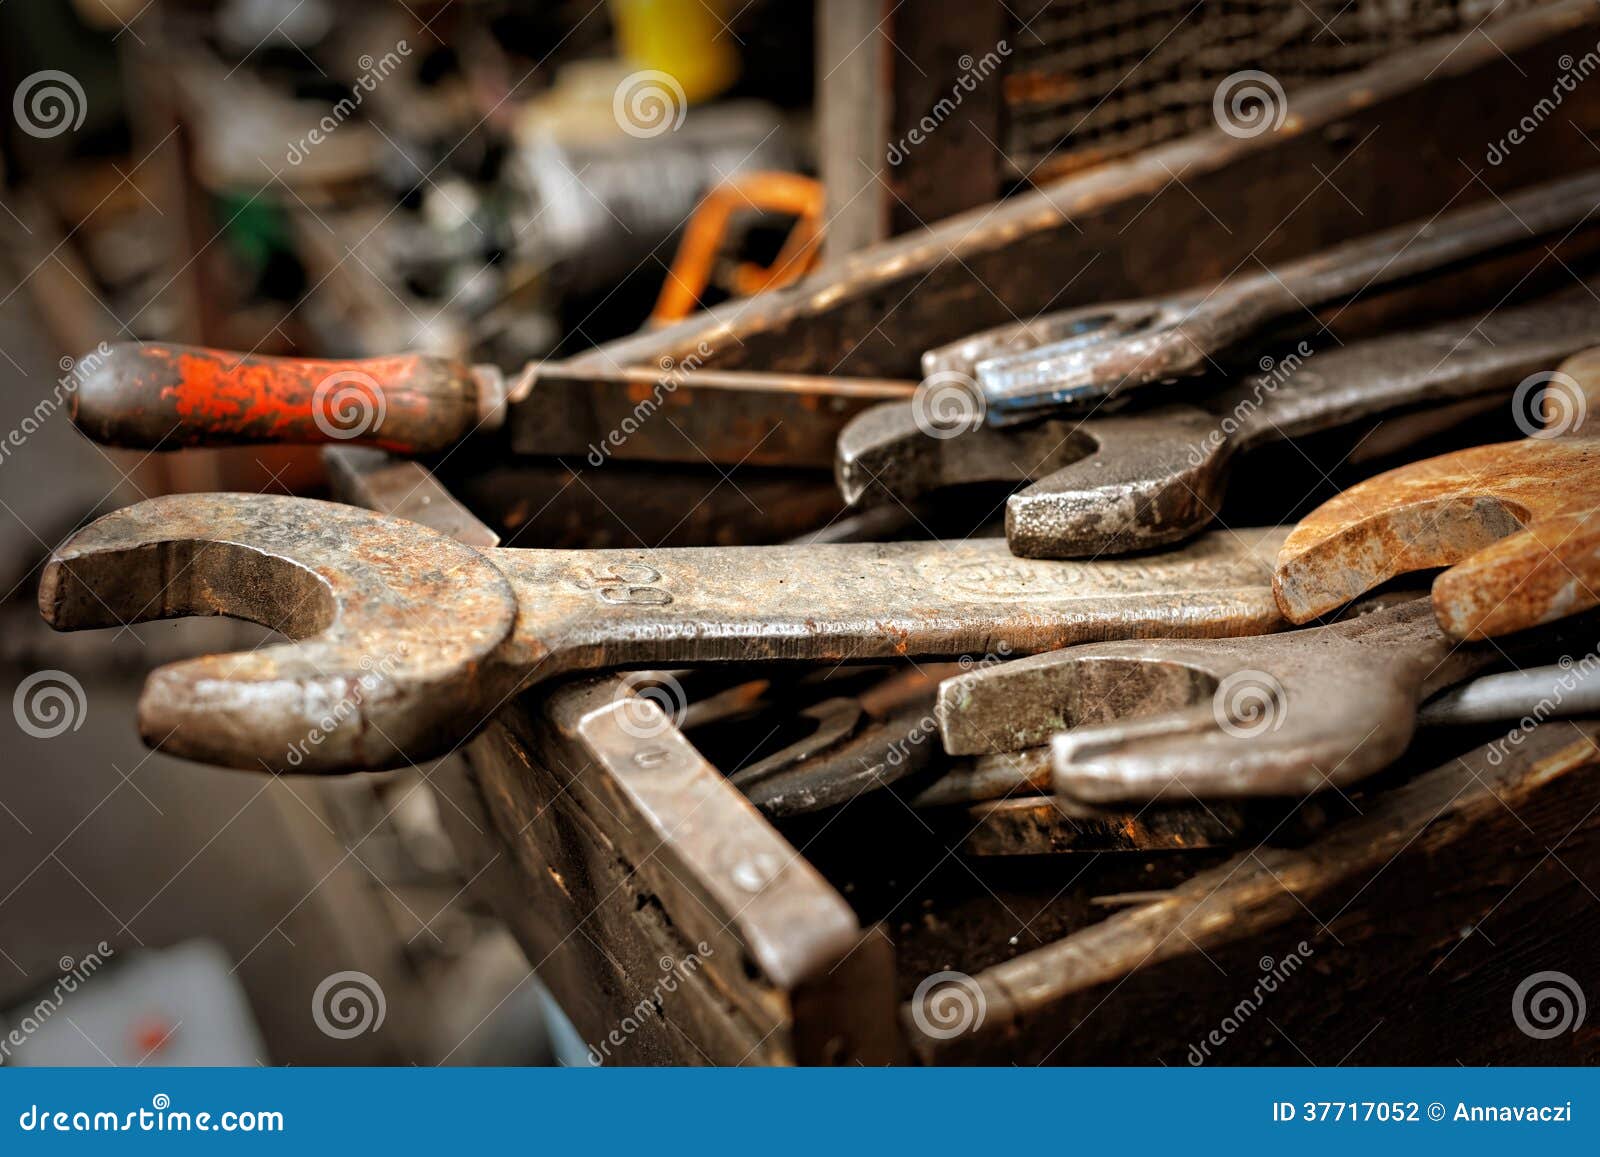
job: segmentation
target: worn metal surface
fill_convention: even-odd
[[[975,367],[976,381],[988,404],[984,415],[989,424],[1004,425],[1039,417],[1053,408],[1152,383],[1208,372],[1215,358],[1264,332],[1271,325],[1299,318],[1316,321],[1311,311],[1407,281],[1440,274],[1498,253],[1569,233],[1585,223],[1600,205],[1599,169],[1525,190],[1512,196],[1374,233],[1281,266],[1230,278],[1213,287],[1170,298],[1107,305],[1102,326],[1051,345],[980,360]],[[1026,338],[1010,325],[998,336],[1010,348]]]
[[[1031,482],[1006,502],[1007,537],[1013,552],[1026,557],[1094,556],[1156,547],[1187,538],[1208,524],[1224,501],[1233,457],[1261,444],[1351,424],[1366,418],[1417,411],[1420,419],[1452,400],[1511,394],[1521,380],[1600,339],[1600,302],[1585,288],[1531,304],[1315,352],[1289,351],[1262,371],[1194,404],[1170,404],[1124,416],[1047,420],[1030,426],[996,429],[986,426],[946,439],[926,434],[911,403],[889,403],[871,408],[846,425],[839,438],[836,474],[846,502],[911,501],[946,486]],[[1403,433],[1420,438],[1434,434],[1433,423],[1421,422]]]
[[[1281,528],[1215,535],[1159,558],[1073,563],[1014,559],[998,541],[603,551],[474,550],[428,529],[340,505],[276,496],[191,494],[153,499],[105,516],[75,535],[52,555],[39,588],[42,614],[60,630],[197,614],[228,614],[263,623],[301,641],[241,655],[208,656],[156,670],[141,699],[141,733],[165,750],[225,765],[313,771],[378,768],[437,755],[468,737],[517,689],[563,673],[617,666],[653,666],[736,660],[860,660],[888,657],[1036,652],[1092,639],[1179,635],[1233,635],[1272,630],[1281,623],[1266,582],[1267,561],[1283,540]]]
[[[1593,714],[1600,710],[1600,672],[1591,664],[1564,663],[1482,676],[1433,697],[1419,712],[1420,726],[1445,726],[1529,719],[1536,721]]]
[[[1433,585],[1433,602],[1440,626],[1452,639],[1481,639],[1507,634],[1571,615],[1600,603],[1600,442],[1597,424],[1587,413],[1600,395],[1600,351],[1593,350],[1564,361],[1545,401],[1549,425],[1538,436],[1511,443],[1476,447],[1396,468],[1351,487],[1302,520],[1284,546],[1275,570],[1274,587],[1281,607],[1292,621],[1304,622],[1338,606],[1394,576],[1418,569],[1447,566]]]
[[[1050,737],[1062,727],[1099,725],[1177,710],[1206,695],[1207,678],[1185,683],[1177,673],[1171,693],[1147,695],[1143,682],[1117,687],[1102,698],[1066,679],[1054,655],[1050,654],[973,674],[950,684],[941,714],[947,743],[978,754],[952,757],[939,775],[910,798],[913,807],[934,807],[1048,793],[1053,783]],[[1577,663],[1479,676],[1434,695],[1417,712],[1418,727],[1447,727],[1518,720],[1575,717],[1600,711],[1600,672]],[[1010,743],[1037,745],[1008,750],[996,749]]]
[[[966,753],[1034,745],[1053,732],[1055,791],[1090,802],[1298,794],[1357,781],[1392,762],[1412,739],[1419,701],[1496,661],[1498,650],[1456,645],[1439,633],[1424,599],[1324,627],[1255,639],[1097,644],[1034,657],[948,680],[940,691],[941,733],[948,751]]]
[[[498,429],[511,413],[511,444],[519,454],[641,461],[829,467],[835,438],[846,419],[870,404],[911,396],[915,383],[888,380],[701,370],[698,358],[681,365],[666,357],[658,368],[551,362],[529,364],[509,387],[499,368],[416,354],[365,359],[319,360],[263,356],[211,349],[126,342],[82,360],[91,369],[73,399],[73,420],[84,433],[107,446],[162,449],[264,443],[359,443],[413,456],[443,451],[471,433]]]

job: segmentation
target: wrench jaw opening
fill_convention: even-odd
[[[1225,494],[1234,441],[1220,435],[1214,418],[1192,407],[1171,407],[1137,419],[1100,419],[1080,429],[1096,444],[1096,453],[1062,467],[1007,500],[1006,537],[1014,554],[1032,558],[1069,558],[1128,553],[1174,544],[1196,535],[1213,520]]]
[[[170,618],[221,615],[250,620],[293,638],[303,638],[329,627],[337,612],[332,589],[313,572],[281,556],[226,542],[209,542],[159,529],[140,504],[108,514],[71,536],[48,560],[40,580],[38,601],[42,617],[54,629],[61,631],[123,626]],[[171,501],[158,499],[154,502],[170,508]]]
[[[1300,523],[1285,541],[1274,568],[1273,587],[1278,606],[1291,622],[1300,624],[1340,607],[1388,580],[1408,572],[1451,565],[1523,529],[1527,510],[1511,502],[1489,494],[1451,493],[1386,507],[1379,491],[1363,490],[1364,482],[1333,499]]]
[[[851,506],[879,505],[890,502],[907,503],[947,487],[981,484],[1019,484],[1044,475],[1095,452],[1095,442],[1070,421],[1047,421],[1026,429],[998,432],[986,426],[961,430],[938,431],[915,401],[884,403],[861,412],[842,430],[837,443],[836,478],[843,499]]]
[[[1432,605],[1440,629],[1452,639],[1471,642],[1501,636],[1577,614],[1600,604],[1595,592],[1600,589],[1600,511],[1587,511],[1542,520],[1483,549],[1441,574],[1433,584]]]
[[[517,620],[516,598],[502,574],[476,551],[423,527],[338,504],[271,496],[187,494],[153,499],[105,516],[76,534],[56,551],[46,567],[38,596],[43,617],[57,630],[115,626],[190,615],[228,615],[273,628],[299,641],[239,653],[206,656],[161,667],[148,677],[138,711],[145,741],[173,754],[231,767],[288,772],[382,769],[437,755],[469,736],[513,683],[498,657]]]

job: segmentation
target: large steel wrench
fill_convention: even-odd
[[[1029,658],[943,683],[940,693],[941,730],[946,749],[956,754],[1006,750],[1042,743],[1053,732],[1055,791],[1089,802],[1304,794],[1357,781],[1390,764],[1411,743],[1421,700],[1504,659],[1498,648],[1457,644],[1440,633],[1425,599],[1415,599],[1339,623],[1262,638],[1096,644]]]
[[[1467,398],[1511,394],[1519,381],[1600,340],[1600,303],[1587,288],[1524,306],[1314,353],[1290,353],[1210,397],[1135,413],[1077,420],[1061,418],[1003,431],[984,426],[952,437],[929,436],[915,402],[885,402],[859,414],[840,433],[836,472],[847,503],[892,496],[904,503],[943,487],[979,483],[1032,482],[1006,502],[1007,537],[1014,554],[1039,558],[1089,556],[1147,549],[1188,538],[1209,523],[1224,500],[1233,457],[1265,443]]]
[[[102,517],[55,551],[40,583],[41,612],[58,629],[99,627],[194,614],[229,614],[275,628],[299,642],[173,664],[151,673],[139,707],[145,740],[173,753],[232,766],[308,771],[376,769],[438,755],[470,736],[510,695],[537,681],[580,670],[741,660],[853,661],[889,657],[1036,652],[1090,639],[1249,634],[1281,626],[1267,579],[1284,532],[1277,528],[1211,535],[1180,551],[1152,558],[1091,563],[1037,562],[1012,558],[1001,541],[577,551],[474,549],[419,525],[342,505],[278,496],[193,493],[152,499]]]
[[[1171,297],[1099,306],[1096,318],[1087,310],[1073,310],[1067,319],[1085,332],[1050,345],[1006,353],[976,362],[977,386],[987,402],[986,421],[997,426],[1036,418],[1053,408],[1160,381],[1206,373],[1215,358],[1286,319],[1310,315],[1311,311],[1410,281],[1438,275],[1488,257],[1578,230],[1600,209],[1600,170],[1592,170],[1417,222],[1365,236],[1282,265],[1236,276],[1211,287]],[[1002,328],[991,338],[996,350],[1026,346],[1033,334],[1048,334],[1065,324],[1060,321]],[[963,352],[981,356],[984,335],[975,335]]]

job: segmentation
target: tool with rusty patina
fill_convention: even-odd
[[[1281,608],[1293,622],[1306,622],[1398,575],[1423,568],[1448,567],[1433,583],[1433,604],[1440,628],[1452,639],[1487,639],[1546,623],[1600,605],[1600,435],[1600,423],[1587,412],[1600,396],[1600,348],[1569,359],[1541,383],[1544,427],[1521,441],[1472,448],[1410,464],[1368,479],[1334,497],[1302,521],[1285,543],[1275,569],[1274,586]]]
[[[1256,638],[1184,641],[1174,639],[1083,645],[952,678],[941,686],[939,710],[943,743],[951,754],[981,754],[1053,744],[1051,784],[1058,793],[1093,802],[1305,794],[1358,781],[1390,764],[1411,743],[1423,699],[1505,659],[1498,647],[1458,644],[1441,634],[1424,599],[1413,599],[1328,626]]]
[[[1046,415],[1056,408],[1162,381],[1207,373],[1219,358],[1275,326],[1301,317],[1314,324],[1315,310],[1408,282],[1434,277],[1495,255],[1575,232],[1600,209],[1600,170],[1592,170],[1438,216],[1356,239],[1306,257],[1169,298],[1112,303],[1000,328],[932,352],[928,363],[940,370],[971,365],[990,425],[1009,425]],[[1042,336],[1048,344],[1031,345]]]
[[[915,402],[880,403],[853,418],[839,436],[836,472],[846,502],[912,500],[947,486],[1030,481],[1006,502],[1007,539],[1014,553],[1035,558],[1090,556],[1147,549],[1188,538],[1209,524],[1224,501],[1232,458],[1257,446],[1383,416],[1430,412],[1455,417],[1451,402],[1508,396],[1524,378],[1600,340],[1600,301],[1586,288],[1527,305],[1310,354],[1304,348],[1194,404],[1170,404],[1138,413],[1081,419],[1055,419],[1016,429],[981,427],[948,438],[929,435]],[[1433,433],[1426,427],[1404,432],[1407,439]]]
[[[555,361],[530,363],[510,382],[497,367],[420,354],[353,360],[318,360],[259,356],[205,348],[130,342],[81,358],[82,380],[72,400],[74,422],[92,439],[108,446],[153,449],[274,443],[363,443],[401,454],[422,455],[444,451],[469,435],[509,425],[510,445],[519,454],[667,462],[829,467],[838,429],[868,404],[911,396],[914,382],[711,370],[675,364],[652,367],[608,367]]]
[[[1089,639],[1179,634],[1214,636],[1273,630],[1282,625],[1266,577],[1283,532],[1276,528],[1209,536],[1181,550],[1146,559],[1077,563],[1016,560],[999,540],[778,547],[557,551],[472,548],[415,524],[336,504],[265,495],[189,494],[150,499],[98,519],[54,551],[40,583],[41,612],[58,629],[98,627],[193,614],[228,614],[262,623],[300,641],[244,654],[211,656],[163,667],[150,675],[139,707],[142,734],[164,750],[224,765],[317,771],[374,769],[438,755],[470,736],[509,696],[537,681],[574,671],[742,660],[846,661],[936,655],[1038,652]]]
[[[922,785],[909,802],[918,807],[947,806],[1013,797],[1026,798],[1053,790],[1051,739],[1062,727],[1100,725],[1111,720],[1086,709],[1071,680],[1071,669],[1057,670],[1048,655],[1035,662],[1019,662],[1014,673],[1006,664],[964,675],[940,704],[941,725],[962,745],[985,747],[981,754],[952,757],[941,774]],[[1423,704],[1417,715],[1418,728],[1442,728],[1522,720],[1578,717],[1600,711],[1600,670],[1593,665],[1563,663],[1479,676],[1441,692]],[[1137,706],[1124,699],[1114,719],[1138,718]],[[1026,744],[1013,750],[990,749],[1001,743]],[[1071,651],[1059,656],[1070,663]]]

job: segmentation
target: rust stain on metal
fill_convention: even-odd
[[[1280,606],[1289,620],[1302,623],[1337,607],[1394,576],[1418,569],[1449,566],[1433,585],[1434,606],[1441,628],[1453,639],[1480,639],[1508,634],[1595,607],[1600,583],[1600,439],[1591,435],[1600,420],[1586,416],[1600,378],[1600,357],[1592,352],[1567,360],[1551,386],[1567,392],[1565,407],[1547,429],[1522,441],[1478,447],[1403,466],[1362,482],[1330,500],[1301,522],[1286,542],[1275,567],[1274,590]],[[1570,382],[1579,384],[1583,395],[1572,395]]]
[[[139,708],[143,734],[168,751],[224,765],[310,771],[373,769],[437,755],[471,735],[512,693],[541,679],[616,666],[658,667],[710,662],[983,655],[1002,642],[1019,655],[1101,638],[1233,635],[1275,630],[1282,624],[1267,581],[1282,529],[1229,531],[1157,557],[1077,563],[1011,559],[1002,540],[590,551],[473,549],[419,525],[336,504],[278,496],[189,494],[152,499],[98,519],[54,552],[40,584],[40,610],[59,629],[105,626],[192,614],[229,614],[273,626],[301,642],[169,665],[150,676]],[[1009,588],[947,581],[951,574],[1009,573]],[[364,694],[350,703],[351,680]]]

